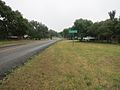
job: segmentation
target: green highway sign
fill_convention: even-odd
[[[77,30],[69,30],[69,33],[77,33]]]

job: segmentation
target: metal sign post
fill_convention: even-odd
[[[77,33],[77,30],[71,30],[70,28],[69,33],[72,34],[73,34],[73,39],[72,37],[73,41],[73,47],[74,45],[74,34]]]
[[[73,34],[73,47],[74,45],[74,32]]]

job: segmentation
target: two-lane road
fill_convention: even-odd
[[[0,76],[4,75],[4,73],[22,64],[29,58],[37,53],[41,51],[47,47],[51,45],[57,41],[58,40],[46,40],[44,41],[34,41],[31,43],[30,43],[23,45],[16,46],[3,48],[0,48]]]

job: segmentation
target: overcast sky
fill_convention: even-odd
[[[35,20],[47,25],[49,29],[52,29],[57,31],[61,31],[65,28],[70,27],[76,19],[82,18],[91,20],[95,22],[95,21],[99,21],[104,20],[108,18],[109,18],[108,13],[108,12],[112,10],[116,10],[117,12],[116,17],[120,16],[120,0],[2,0],[4,1],[14,10],[18,10],[22,13],[24,17],[30,20]]]

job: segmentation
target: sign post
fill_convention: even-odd
[[[74,45],[74,34],[77,33],[77,30],[71,30],[70,28],[69,33],[72,34],[73,34],[73,47]]]

